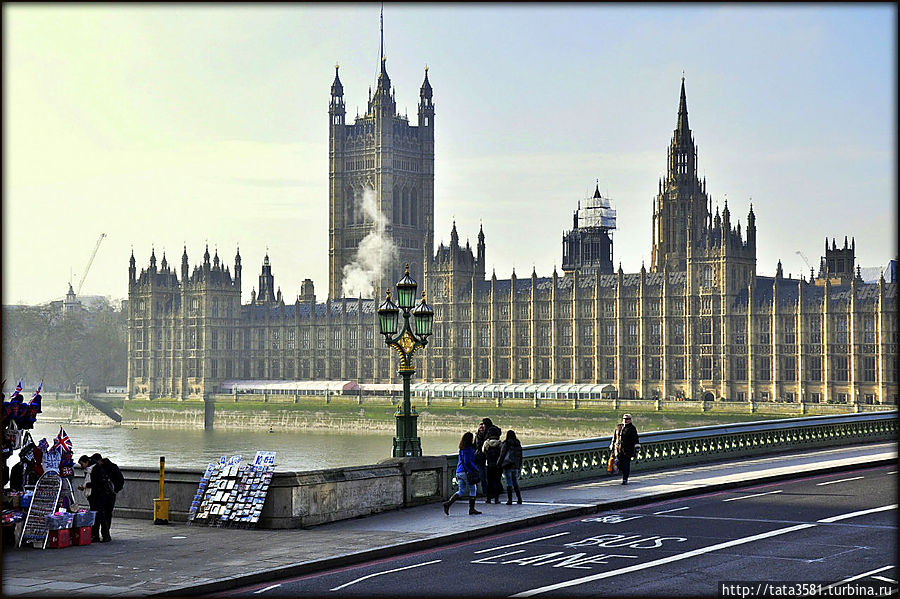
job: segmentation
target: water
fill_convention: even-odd
[[[63,425],[73,444],[74,457],[97,452],[109,457],[120,466],[158,467],[160,456],[165,456],[167,468],[183,468],[202,469],[223,455],[241,454],[244,460],[251,460],[258,451],[276,451],[276,468],[280,471],[304,471],[328,468],[374,464],[391,456],[393,433],[386,431],[298,430],[293,432],[273,432],[259,431],[131,428],[126,426],[95,426]],[[420,433],[424,455],[439,455],[456,453],[461,432],[445,433]],[[37,422],[31,433],[36,442],[45,436],[51,444],[59,429],[59,424]],[[547,442],[552,438],[528,439],[528,444]]]

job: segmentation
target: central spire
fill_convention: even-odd
[[[678,114],[678,118],[676,131],[684,135],[690,135],[690,131],[688,121],[688,113],[686,103],[685,81],[684,72],[683,73],[681,83],[680,100]]]

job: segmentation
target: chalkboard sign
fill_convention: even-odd
[[[56,472],[51,471],[45,473],[37,482],[23,528],[22,536],[19,541],[19,548],[24,543],[31,543],[33,547],[44,549],[46,546],[48,535],[47,521],[46,517],[56,511],[58,501],[61,488],[61,479]]]

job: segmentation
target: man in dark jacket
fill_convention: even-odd
[[[486,503],[491,503],[492,497],[497,504],[500,504],[499,498],[502,488],[501,478],[502,476],[502,468],[498,462],[501,450],[501,429],[493,425],[487,428],[486,440],[484,442],[482,448],[486,464],[486,472],[485,487]]]
[[[621,442],[620,451],[618,455],[618,465],[623,477],[622,484],[627,484],[630,471],[630,462],[633,457],[636,457],[636,448],[639,447],[639,437],[636,428],[632,422],[632,418],[630,414],[623,414],[623,428],[621,434]]]
[[[486,417],[482,421],[478,428],[474,438],[474,448],[475,454],[474,458],[479,472],[481,492],[485,495],[486,483],[486,460],[483,451],[483,445],[487,438],[487,430],[493,426],[491,419]]]
[[[103,543],[111,541],[110,532],[111,521],[117,493],[121,490],[124,484],[124,479],[118,466],[107,458],[103,458],[98,452],[91,456],[91,461],[96,464],[90,475],[91,496],[95,499],[98,510],[97,517],[100,522],[100,531]]]

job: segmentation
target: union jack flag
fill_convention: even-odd
[[[22,389],[22,380],[20,380],[17,385],[15,391],[11,394],[10,398],[11,400],[15,398],[20,396]]]
[[[68,435],[64,430],[63,427],[60,427],[60,431],[58,435],[54,438],[54,444],[52,449],[56,449],[57,447],[61,447],[65,452],[72,453],[73,445]]]
[[[32,401],[38,396],[40,395],[42,388],[43,381],[42,380],[34,393],[32,397]]]

